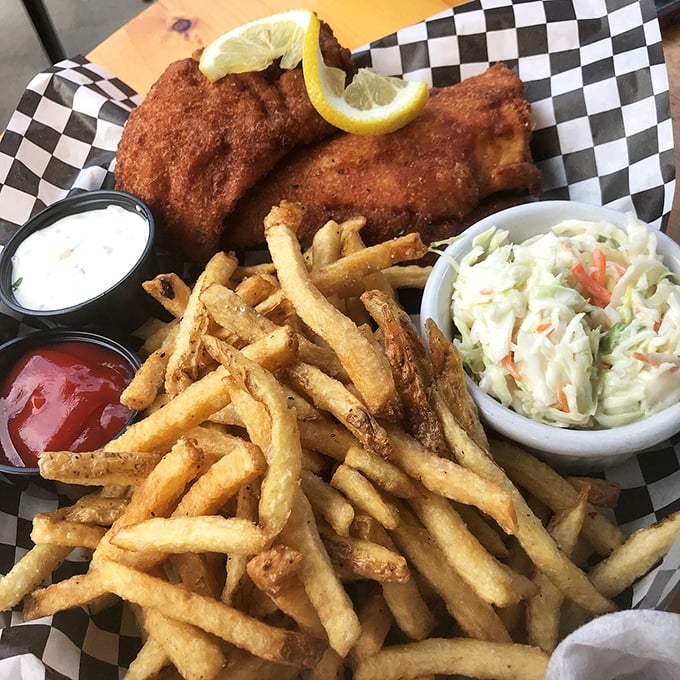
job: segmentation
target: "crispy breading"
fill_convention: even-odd
[[[283,72],[275,65],[265,71],[229,75],[212,84],[198,69],[198,55],[172,63],[161,76],[141,104],[131,112],[117,150],[116,188],[135,194],[148,203],[157,222],[159,236],[175,247],[190,261],[202,265],[218,250],[224,217],[232,210],[237,200],[295,146],[324,138],[336,130],[317,114],[307,95],[301,68]],[[338,44],[327,25],[322,24],[321,47],[326,63],[343,69],[350,75],[354,70],[347,50]]]
[[[419,231],[425,243],[456,235],[468,224],[471,216],[502,206],[508,199],[516,201],[519,194],[536,193],[540,190],[540,173],[532,161],[529,144],[532,130],[529,105],[524,96],[522,82],[512,70],[503,64],[496,64],[478,76],[471,77],[456,85],[432,90],[426,107],[414,121],[394,133],[376,136],[342,134],[294,151],[248,193],[226,219],[222,247],[239,249],[263,243],[262,223],[269,208],[285,199],[305,206],[305,215],[297,235],[305,245],[309,244],[316,228],[331,219],[340,222],[358,214],[368,220],[361,237],[370,245],[412,231]]]

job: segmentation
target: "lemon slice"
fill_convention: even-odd
[[[428,100],[428,84],[382,75],[368,68],[359,69],[349,86],[345,86],[346,75],[343,70],[325,65],[319,44],[321,22],[311,10],[298,9],[284,12],[253,21],[228,32],[211,43],[204,49],[199,62],[199,70],[213,83],[228,74],[264,70],[279,58],[282,69],[293,69],[302,61],[305,85],[310,100],[320,115],[332,125],[347,132],[358,134],[385,134],[400,128],[417,116]]]
[[[339,129],[356,134],[385,134],[403,127],[420,113],[428,100],[429,92],[427,84],[421,81],[407,81],[400,78],[382,75],[368,68],[359,69],[350,84],[345,88],[345,73],[340,69],[327,66],[324,62],[319,45],[320,22],[311,22],[305,34],[302,62],[307,93],[313,105],[322,117]]]
[[[320,23],[312,11],[299,9],[287,11],[247,23],[224,34],[211,43],[204,49],[199,62],[199,70],[210,80],[214,82],[231,73],[266,70],[276,59],[281,59],[280,65],[284,69],[294,69],[301,61],[305,34],[312,22]]]

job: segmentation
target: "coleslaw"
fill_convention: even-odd
[[[606,221],[567,220],[555,226],[550,231],[517,244],[509,242],[509,231],[492,228],[475,238],[471,251],[457,264],[451,310],[458,336],[454,341],[467,368],[483,390],[514,410],[539,422],[570,428],[609,428],[633,422],[680,400],[680,287],[677,276],[666,267],[656,249],[656,235],[631,215],[624,230]]]

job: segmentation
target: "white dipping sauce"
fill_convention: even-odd
[[[12,287],[17,302],[30,310],[56,310],[66,308],[96,297],[116,284],[135,266],[146,246],[149,235],[149,223],[141,214],[115,205],[110,205],[105,208],[82,212],[64,217],[28,236],[17,248],[12,258]]]

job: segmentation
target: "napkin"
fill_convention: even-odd
[[[637,678],[647,680],[675,680],[680,677],[680,614],[643,609],[618,612],[599,617],[578,629],[562,641],[552,654],[544,680],[582,680],[589,678],[600,680],[620,680]]]

